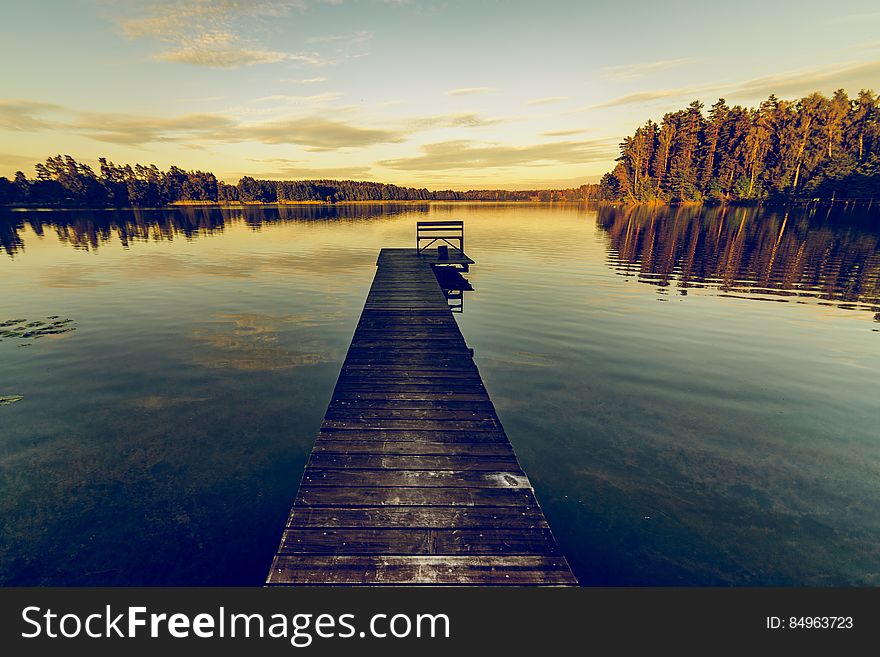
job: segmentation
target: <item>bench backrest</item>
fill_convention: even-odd
[[[450,221],[417,221],[417,249],[419,252],[433,245],[439,241],[462,252],[464,251],[464,221],[448,220]]]

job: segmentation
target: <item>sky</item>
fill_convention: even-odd
[[[117,163],[146,163],[212,171],[229,183],[245,175],[274,179],[327,178],[369,180],[436,189],[526,189],[575,186],[596,180],[612,167],[620,140],[649,118],[656,120],[696,99],[709,105],[722,96],[732,104],[755,105],[770,94],[793,99],[814,91],[880,89],[880,10],[875,0],[702,2],[463,0],[0,0],[0,54],[4,63],[0,87],[0,174],[10,177],[20,168],[31,178],[34,164],[61,152],[94,166],[101,155]]]

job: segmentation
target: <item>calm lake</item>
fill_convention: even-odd
[[[459,322],[516,452],[574,572],[584,585],[880,585],[880,212],[861,210],[726,208],[596,208],[587,205],[420,205],[300,206],[127,211],[4,211],[0,216],[0,583],[7,585],[260,585],[264,579],[373,275],[380,247],[411,246],[419,219],[464,219],[467,252],[476,262]]]

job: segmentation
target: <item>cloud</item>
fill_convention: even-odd
[[[154,37],[164,39],[173,38],[182,34],[208,34],[224,30],[231,24],[245,16],[279,17],[289,14],[291,9],[304,9],[305,3],[301,0],[264,0],[256,2],[250,1],[241,2],[236,0],[155,0],[141,3],[145,15],[136,18],[130,18],[121,20],[121,27],[124,34],[132,39]]]
[[[852,90],[872,86],[880,76],[880,61],[852,63],[848,62],[812,69],[775,74],[732,83],[653,90],[628,94],[581,109],[596,109],[616,107],[659,100],[666,100],[692,98],[704,98],[709,95],[720,94],[730,98],[746,101],[764,98],[772,94],[779,96],[797,97],[819,90],[829,91],[838,88],[846,88]]]
[[[690,95],[698,94],[705,90],[698,87],[681,88],[654,90],[650,91],[633,93],[622,96],[590,106],[590,108],[596,109],[614,107],[663,99],[677,98]]]
[[[59,105],[37,101],[8,99],[9,100],[0,99],[0,129],[16,131],[32,131],[52,128],[56,125],[54,121],[44,118],[45,114],[55,112],[62,109]]]
[[[220,141],[256,141],[268,144],[297,144],[313,150],[332,150],[351,147],[363,147],[381,143],[391,143],[403,141],[403,136],[399,131],[362,127],[322,117],[313,116],[283,119],[251,124],[242,124],[226,130],[217,131],[212,137]]]
[[[810,70],[805,70],[761,77],[738,83],[731,89],[730,94],[745,96],[750,98],[767,96],[772,93],[779,95],[799,95],[822,89],[840,88],[875,85],[880,76],[880,60],[870,62],[841,64]]]
[[[691,58],[679,58],[675,59],[660,60],[653,62],[621,65],[606,67],[602,70],[603,75],[606,79],[622,81],[631,80],[664,70],[677,67],[693,61]]]
[[[234,127],[233,123],[229,118],[214,114],[199,113],[182,115],[177,117],[156,117],[104,112],[81,112],[67,124],[67,128],[93,139],[110,143],[129,145],[139,145],[152,142],[187,140],[203,138],[212,133],[219,134]]]
[[[277,94],[260,97],[249,102],[253,103],[284,102],[284,103],[297,104],[320,105],[334,101],[344,96],[343,92],[325,92],[327,93],[317,94],[306,96],[297,95]]]
[[[527,101],[526,105],[543,105],[557,103],[568,99],[568,96],[551,96],[547,97],[539,98]]]
[[[177,0],[142,3],[144,8],[142,16],[120,20],[122,33],[130,39],[153,39],[171,45],[153,56],[158,60],[206,67],[227,68],[292,61],[314,65],[328,63],[316,52],[282,52],[253,46],[242,39],[241,31],[257,19],[267,19],[287,15],[291,10],[305,8],[303,0],[265,0],[250,2],[241,2],[233,0]]]
[[[288,82],[290,83],[306,85],[322,83],[328,81],[328,77],[312,77],[314,78],[296,79],[282,79],[281,82]]]
[[[312,96],[273,96],[256,99],[257,103],[276,101],[301,103],[307,113],[260,121],[242,121],[243,110],[232,114],[210,113],[191,113],[174,116],[157,116],[95,111],[78,111],[52,104],[26,100],[0,100],[0,129],[34,132],[46,130],[71,133],[104,142],[132,146],[161,142],[179,142],[186,146],[200,147],[207,143],[231,143],[254,142],[269,144],[294,144],[311,151],[325,151],[346,148],[359,148],[385,143],[399,143],[413,133],[439,127],[448,128],[467,128],[487,126],[507,120],[484,118],[474,112],[399,119],[393,127],[364,126],[349,119],[351,108],[331,108],[322,104],[337,98],[335,94],[320,94]],[[49,112],[53,115],[52,121],[45,117]]]
[[[409,121],[410,130],[416,131],[439,128],[469,128],[484,127],[499,124],[507,121],[507,119],[497,118],[484,118],[479,113],[471,112],[464,113],[450,113],[450,114],[416,118]]]
[[[366,30],[361,30],[350,34],[342,34],[318,36],[314,36],[307,39],[309,43],[344,42],[347,44],[357,44],[367,42],[373,38],[373,33]]]
[[[461,169],[481,169],[536,165],[548,163],[571,164],[582,164],[592,161],[604,161],[612,157],[617,147],[615,140],[566,141],[520,146],[496,144],[484,144],[460,140],[429,144],[421,147],[421,156],[378,161],[378,165],[398,170],[417,171],[427,171]]]
[[[330,118],[326,114],[296,116],[257,122],[243,122],[228,115],[216,113],[192,113],[169,117],[93,111],[76,111],[53,104],[26,100],[0,100],[0,129],[31,132],[47,130],[72,133],[103,142],[132,146],[158,142],[181,142],[185,145],[200,146],[206,142],[258,142],[268,144],[296,144],[311,150],[333,150],[343,148],[357,148],[382,143],[394,143],[402,141],[409,132],[401,130],[359,126],[347,121]],[[330,99],[326,94],[310,97],[314,105]],[[465,115],[457,120],[464,123],[474,120]],[[57,117],[50,120],[44,117],[48,112]],[[313,106],[312,111],[320,111]]]
[[[548,131],[541,133],[543,136],[556,137],[562,137],[585,133],[587,131],[584,129],[572,129],[568,130],[562,130]]]
[[[296,57],[301,57],[310,63],[321,61],[315,56],[302,55],[298,56],[275,51],[246,48],[238,45],[238,39],[232,35],[224,34],[201,35],[191,40],[185,40],[175,49],[159,52],[154,56],[157,60],[208,67],[223,68],[235,68],[257,64],[267,64],[276,63]]]
[[[491,87],[470,87],[466,88],[462,88],[452,89],[445,92],[445,95],[452,96],[473,95],[477,95],[489,93],[496,91],[498,89]]]

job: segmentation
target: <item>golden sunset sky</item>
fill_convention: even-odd
[[[90,0],[3,2],[0,43],[5,68],[0,93],[0,175],[11,177],[19,168],[32,177],[34,164],[55,153],[69,154],[94,166],[99,155],[120,163],[151,163],[212,171],[229,183],[244,175],[269,178],[350,178],[440,189],[560,187],[592,182],[612,167],[619,140],[649,118],[657,119],[695,99],[754,105],[771,93],[786,98],[843,87],[853,95],[861,88],[880,89],[880,12],[875,1],[812,2],[628,2],[464,0],[177,0]]]

